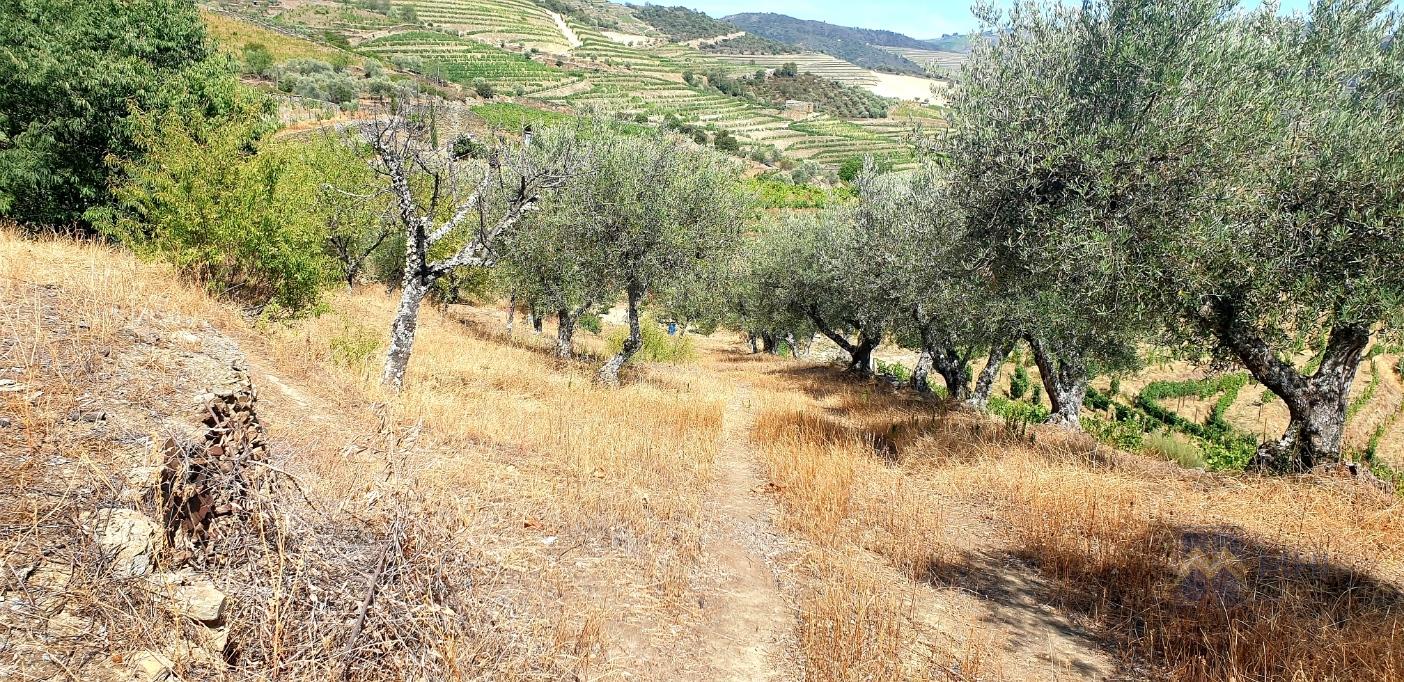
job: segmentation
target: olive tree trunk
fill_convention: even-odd
[[[926,394],[932,392],[929,382],[929,373],[932,368],[942,376],[949,397],[957,399],[965,399],[969,393],[970,376],[968,359],[950,344],[944,341],[938,334],[932,323],[923,321],[920,308],[915,314],[921,339],[921,349],[916,368],[913,373],[913,385],[919,392]]]
[[[921,395],[930,395],[932,391],[929,381],[929,376],[932,364],[932,357],[931,353],[927,348],[923,347],[920,351],[911,376],[911,388]]]
[[[622,368],[637,352],[642,346],[642,336],[639,315],[639,306],[643,293],[643,287],[631,283],[627,288],[627,308],[629,332],[619,352],[613,356],[599,369],[598,376],[599,380],[606,385],[619,386],[619,374]]]
[[[994,344],[991,348],[987,362],[982,369],[976,381],[975,387],[966,404],[979,409],[987,408],[989,398],[992,393],[994,384],[1003,365],[1013,348],[1013,343],[1006,342]]]
[[[946,385],[948,396],[955,399],[962,400],[969,396],[970,373],[968,360],[951,347],[933,348],[931,354],[933,366],[942,377]]]
[[[1059,425],[1072,430],[1081,430],[1080,417],[1080,408],[1087,389],[1087,371],[1082,358],[1075,352],[1066,352],[1056,359],[1042,340],[1030,336],[1028,341],[1033,351],[1045,390],[1050,400],[1051,410],[1047,423]]]
[[[815,310],[812,309],[806,313],[819,331],[850,355],[850,361],[845,369],[865,376],[873,374],[874,369],[872,352],[880,343],[882,334],[880,329],[871,329],[855,323],[851,325],[858,330],[858,342],[852,342],[833,329]]]
[[[562,308],[557,311],[558,324],[556,354],[558,358],[569,359],[574,356],[573,347],[573,337],[579,318],[588,311],[590,305],[586,304],[573,311],[568,308]]]
[[[512,334],[514,325],[516,309],[516,297],[514,293],[509,299],[509,304],[506,319],[506,331],[509,336]]]
[[[1304,375],[1290,363],[1279,359],[1262,338],[1239,323],[1233,307],[1221,302],[1214,305],[1211,329],[1219,340],[1238,357],[1254,378],[1283,400],[1289,411],[1290,422],[1280,440],[1261,444],[1255,457],[1254,466],[1280,472],[1303,471],[1320,464],[1340,461],[1351,387],[1370,339],[1370,329],[1366,324],[1339,325],[1331,329],[1319,368],[1311,375]]]

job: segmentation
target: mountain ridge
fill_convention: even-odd
[[[737,25],[748,32],[779,42],[792,44],[849,61],[860,66],[877,70],[914,75],[925,75],[926,71],[922,66],[899,55],[882,50],[877,46],[929,50],[933,47],[927,42],[888,30],[858,28],[799,18],[777,13],[739,13],[723,17],[722,21]]]

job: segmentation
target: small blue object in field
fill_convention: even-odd
[[[676,322],[669,322],[667,326],[668,333],[670,336],[675,335],[677,330],[677,326]]]

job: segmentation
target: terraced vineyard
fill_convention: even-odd
[[[611,40],[598,30],[578,23],[573,20],[567,20],[568,25],[577,35],[583,44],[570,52],[573,57],[591,60],[611,68],[616,68],[657,77],[680,79],[680,73],[690,67],[673,56],[684,57],[689,55],[685,46],[682,51],[660,52],[630,47]]]
[[[408,0],[420,25],[393,25],[381,16],[328,3],[307,3],[282,12],[286,21],[300,21],[309,29],[335,28],[349,35],[360,53],[413,66],[421,74],[470,87],[481,78],[503,96],[519,94],[584,111],[644,115],[657,124],[670,117],[712,129],[729,131],[742,142],[743,152],[777,150],[788,157],[835,165],[870,153],[901,166],[910,162],[911,152],[903,140],[906,125],[896,120],[869,120],[860,125],[819,114],[797,122],[768,106],[683,82],[684,72],[707,73],[718,69],[739,75],[795,62],[803,71],[865,88],[878,82],[875,73],[823,54],[730,55],[705,52],[681,42],[634,47],[612,40],[598,24],[658,34],[633,18],[625,6],[589,0],[588,17],[568,16],[561,19],[580,44],[573,46],[553,13],[526,0]],[[553,53],[570,62],[570,68],[558,68],[526,56],[533,49]]]
[[[944,75],[956,74],[968,58],[968,54],[907,48],[883,47],[881,49],[900,56],[925,67],[934,73]]]
[[[557,53],[566,53],[571,47],[547,10],[527,0],[407,0],[405,4],[413,5],[420,21],[431,27],[442,27],[457,31],[474,39],[499,45],[516,45]]]
[[[581,80],[580,76],[537,62],[524,56],[472,40],[429,31],[407,31],[373,39],[358,47],[361,51],[381,57],[411,57],[420,61],[425,74],[469,86],[477,79],[482,79],[497,89],[510,93],[519,89],[524,95],[556,88]]]
[[[810,73],[852,85],[869,86],[877,83],[877,79],[870,70],[862,68],[851,63],[821,53],[801,53],[799,54],[755,55],[707,54],[707,58],[725,64],[738,72],[753,71],[758,68],[777,68],[789,62],[795,63],[800,71]]]

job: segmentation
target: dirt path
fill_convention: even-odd
[[[580,47],[584,44],[579,37],[565,21],[561,14],[554,12],[549,12],[553,20],[567,42],[571,49]]]
[[[706,655],[715,680],[765,680],[794,679],[786,672],[786,640],[793,635],[793,616],[772,567],[773,558],[781,551],[781,540],[770,522],[776,512],[774,502],[763,494],[764,480],[749,449],[750,431],[754,417],[750,388],[739,384],[724,417],[723,444],[714,463],[715,479],[707,503],[711,523],[704,540],[703,553],[721,574],[717,593],[703,602],[707,636]]]

